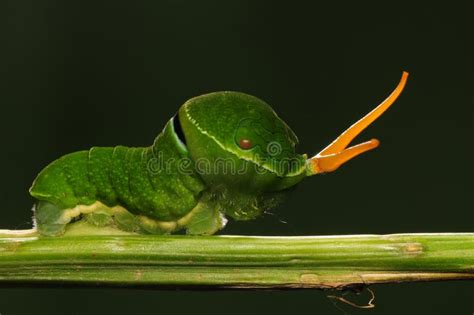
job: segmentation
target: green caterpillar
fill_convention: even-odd
[[[68,229],[72,221],[81,220],[98,227],[110,227],[120,230],[137,233],[166,234],[184,230],[189,234],[213,234],[225,226],[227,216],[237,220],[247,220],[255,218],[267,209],[275,206],[285,192],[306,177],[320,173],[333,171],[345,162],[362,153],[377,147],[379,141],[373,140],[347,148],[352,140],[391,105],[403,90],[408,75],[405,71],[398,86],[384,102],[347,130],[329,146],[312,158],[296,153],[297,136],[275,113],[270,106],[258,98],[238,92],[217,92],[196,97],[186,102],[169,121],[150,147],[130,148],[122,146],[110,147],[98,147],[65,155],[44,168],[36,178],[29,193],[37,200],[34,207],[36,229],[43,235],[61,235]]]

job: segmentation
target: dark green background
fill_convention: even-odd
[[[130,2],[35,1],[1,0],[0,5],[0,90],[1,178],[1,228],[29,228],[32,201],[27,192],[34,177],[47,163],[66,153],[96,145],[109,146],[117,145],[148,146],[185,99],[210,91],[235,90],[249,93],[268,101],[300,138],[300,151],[314,154],[352,123],[385,98],[398,82],[402,69],[411,72],[407,88],[395,106],[363,134],[359,140],[377,137],[383,142],[379,149],[353,161],[335,173],[306,180],[273,215],[248,223],[229,222],[225,234],[293,235],[416,232],[472,232],[474,227],[472,147],[474,95],[472,37],[469,9],[453,2],[443,4],[403,4],[385,1],[370,5],[349,2],[295,1],[278,4],[268,1],[166,1]],[[0,288],[0,314],[138,314],[185,313],[229,314],[274,313],[344,314],[319,291],[257,292],[167,291],[111,289],[66,289]],[[473,282],[447,282],[441,283],[375,286],[378,314],[473,314]],[[343,305],[344,310],[352,314],[362,312]]]

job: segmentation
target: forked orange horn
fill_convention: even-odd
[[[375,148],[379,145],[379,141],[375,139],[347,148],[351,141],[380,116],[392,105],[404,89],[409,73],[404,71],[398,85],[390,95],[378,106],[346,130],[328,146],[309,160],[309,171],[311,175],[321,173],[334,171],[346,162],[359,155]]]

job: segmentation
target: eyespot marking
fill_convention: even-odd
[[[252,149],[253,145],[251,141],[251,140],[243,138],[239,140],[239,147],[244,150]]]

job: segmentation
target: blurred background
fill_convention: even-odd
[[[407,87],[395,105],[355,141],[361,141],[376,137],[382,141],[380,148],[349,163],[336,172],[304,181],[274,213],[252,222],[230,222],[224,232],[230,234],[273,235],[308,235],[415,232],[472,232],[474,228],[472,145],[474,89],[472,17],[467,17],[468,9],[453,2],[449,4],[382,2],[370,5],[353,2],[292,1],[278,4],[272,1],[65,1],[1,0],[0,6],[0,132],[2,136],[0,196],[0,228],[22,229],[31,227],[32,203],[28,190],[37,173],[50,162],[63,154],[96,146],[149,146],[167,121],[188,98],[212,91],[233,90],[249,93],[267,101],[300,137],[299,151],[314,154],[331,142],[337,135],[383,100],[398,83],[402,70],[410,72]],[[288,313],[336,314],[369,312],[330,302],[323,291],[166,291],[121,289],[0,287],[0,314],[154,314],[166,312],[219,314]],[[443,282],[375,286],[377,314],[469,314],[474,311],[473,282]],[[363,304],[368,298],[353,296]]]

